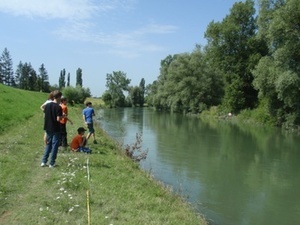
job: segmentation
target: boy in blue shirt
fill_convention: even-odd
[[[92,134],[93,138],[93,143],[96,144],[97,144],[97,142],[95,138],[95,131],[93,125],[93,116],[95,116],[95,113],[93,107],[92,109],[92,104],[91,102],[87,102],[86,104],[86,108],[82,110],[83,118],[84,122],[88,129],[88,133],[86,137],[86,140],[88,140]]]

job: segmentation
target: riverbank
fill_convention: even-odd
[[[39,108],[40,104],[46,99],[46,95],[42,93],[26,92],[15,89],[5,89],[0,95],[1,106],[10,103],[5,112],[0,110],[1,117],[0,121],[9,118],[3,115],[10,115],[8,124],[0,135],[0,168],[0,177],[1,181],[0,190],[0,224],[123,224],[179,224],[206,224],[200,215],[195,212],[193,208],[178,196],[174,196],[171,191],[157,182],[148,174],[140,170],[138,165],[134,163],[120,152],[119,146],[98,127],[96,129],[96,136],[98,144],[89,143],[89,147],[93,150],[93,154],[70,153],[68,149],[60,149],[57,160],[57,167],[52,169],[39,167],[43,151],[43,132],[42,127],[43,115]],[[69,106],[70,117],[74,125],[67,124],[69,142],[76,133],[77,128],[82,125],[81,108]],[[22,103],[18,102],[18,98]]]

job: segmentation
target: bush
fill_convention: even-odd
[[[74,103],[83,104],[85,99],[88,97],[91,97],[91,94],[89,88],[84,88],[80,86],[74,87],[70,86],[68,87],[67,87],[62,90],[63,94],[63,96],[67,98],[70,103]]]

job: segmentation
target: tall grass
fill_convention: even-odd
[[[155,224],[172,224],[176,225],[205,224],[204,220],[195,212],[193,208],[178,196],[172,194],[171,190],[158,183],[148,174],[140,170],[138,165],[122,154],[118,145],[107,136],[100,128],[96,128],[98,144],[89,143],[89,147],[93,150],[93,154],[72,153],[67,149],[59,149],[56,168],[40,167],[41,158],[43,154],[43,116],[39,108],[40,104],[45,100],[46,94],[27,92],[8,88],[0,89],[6,93],[6,97],[0,100],[6,99],[11,105],[5,113],[12,116],[11,122],[20,117],[27,115],[27,119],[23,119],[18,123],[12,122],[7,124],[5,130],[0,136],[0,224],[37,224],[41,225],[56,224],[112,224],[116,225]],[[67,124],[69,142],[76,133],[77,128],[83,125],[81,111],[82,107],[69,107],[69,113],[74,125]],[[14,113],[15,109],[22,104],[21,112]],[[15,97],[22,93],[22,98]]]

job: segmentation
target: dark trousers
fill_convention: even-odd
[[[60,146],[66,147],[68,146],[67,139],[67,135],[66,124],[60,124]]]

